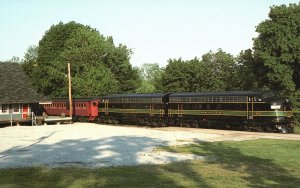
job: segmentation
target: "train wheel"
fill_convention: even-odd
[[[288,129],[289,133],[294,133],[294,126],[290,124],[289,123]]]
[[[197,128],[198,128],[198,122],[194,120],[192,123],[192,127]]]
[[[114,119],[112,121],[114,125],[117,125],[118,123],[118,121]]]
[[[284,126],[281,126],[281,133],[285,133],[284,134],[288,133],[288,129],[286,125],[282,125]]]
[[[242,123],[243,124],[239,124],[241,125],[239,126],[241,131],[246,131],[247,129],[247,125],[246,125]]]
[[[260,132],[264,132],[263,126],[262,128],[259,124],[257,127],[257,131]]]
[[[85,121],[84,120],[84,118],[82,117],[78,117],[78,121],[81,122]]]
[[[264,132],[269,132],[269,133],[273,132],[273,129],[269,126],[265,126],[264,128]]]

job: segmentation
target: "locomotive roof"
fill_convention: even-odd
[[[89,101],[100,100],[100,97],[72,97],[72,101],[80,101],[84,102]],[[48,100],[50,101],[67,101],[70,99],[67,97],[59,97],[57,98],[52,98]]]
[[[162,98],[167,94],[161,93],[156,93],[152,94],[115,94],[107,95],[104,97],[102,98]]]
[[[178,93],[174,93],[170,94],[170,97],[189,97],[206,96],[261,96],[261,95],[266,92],[262,92],[244,91],[226,91],[222,92],[206,92],[208,93],[202,92],[194,92]]]

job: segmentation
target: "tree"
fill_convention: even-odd
[[[256,90],[258,87],[258,81],[255,77],[255,71],[259,71],[260,70],[255,70],[254,64],[254,60],[253,53],[251,49],[248,49],[244,51],[241,51],[239,55],[236,59],[236,60],[238,64],[238,78],[239,84],[238,82],[239,87],[237,87],[241,90]]]
[[[219,49],[216,53],[210,52],[203,55],[200,61],[196,56],[193,60],[182,61],[181,59],[175,60],[170,60],[163,74],[162,79],[162,83],[164,91],[171,92],[210,92],[231,90],[235,90],[239,88],[238,73],[238,66],[233,56]]]
[[[19,57],[15,56],[14,56],[10,59],[3,62],[14,63],[22,63],[22,61]]]
[[[161,82],[163,70],[164,69],[160,68],[159,64],[155,63],[151,64],[152,63],[145,63],[139,68],[139,72],[142,82],[141,86],[135,91],[138,93],[149,93],[162,92],[163,90]]]
[[[28,61],[27,62],[31,61],[36,62],[38,57],[38,47],[36,45],[32,45],[30,46],[29,46],[24,56],[24,61]]]
[[[115,93],[119,91],[118,81],[116,80],[110,70],[105,67],[97,67],[97,69],[91,68],[90,69],[92,70],[85,71],[81,74],[76,74],[73,79],[72,82],[74,86],[73,87],[74,92],[73,93],[74,96],[101,96],[112,93]],[[103,66],[105,65],[101,65],[99,66]]]
[[[188,92],[189,90],[189,81],[188,77],[191,75],[188,72],[187,65],[188,67],[187,62],[180,60],[182,59],[175,60],[177,59],[170,59],[168,60],[168,64],[166,67],[164,72],[162,76],[162,84],[164,92]]]
[[[37,50],[37,58],[29,58],[34,57],[33,53],[33,49],[29,49],[27,53],[28,54],[27,63],[24,63],[24,70],[29,74],[33,84],[37,90],[45,95],[56,96],[67,96],[67,86],[66,81],[67,63],[71,63],[71,74],[73,82],[73,94],[78,96],[89,95],[93,96],[100,95],[104,95],[110,93],[127,92],[134,91],[140,85],[137,70],[131,66],[129,60],[131,52],[127,47],[123,45],[115,46],[112,37],[105,37],[99,33],[96,29],[74,22],[65,23],[60,22],[59,24],[51,26],[40,41]]]
[[[190,76],[188,81],[189,85],[189,91],[198,92],[206,92],[211,90],[209,81],[212,74],[212,70],[210,66],[197,58],[194,58],[188,62],[188,66],[186,68],[188,71]]]
[[[198,84],[199,88],[193,90],[200,91],[222,91],[235,90],[239,87],[239,83],[237,64],[234,58],[231,54],[225,52],[220,49],[215,53],[210,52],[203,55],[202,58],[201,63],[197,63],[198,67],[194,66],[193,70],[195,70],[195,76],[192,77],[198,78],[201,82]]]
[[[38,49],[38,47],[34,45],[30,46],[29,46],[24,56],[24,60],[23,60],[22,64],[21,64],[24,71],[29,77],[29,78],[33,80],[34,79],[34,75],[32,70],[37,66]]]
[[[112,37],[108,37],[107,40],[106,50],[107,50],[103,58],[104,62],[115,76],[115,77],[118,81],[119,82],[120,92],[126,93],[130,93],[135,91],[140,85],[141,84],[141,80],[138,73],[138,68],[134,67],[130,64],[130,56],[133,52],[124,45],[120,44],[116,47],[114,45]]]
[[[258,25],[256,30],[259,34],[258,37],[254,39],[254,55],[256,72],[256,78],[260,81],[259,84],[261,85],[277,91],[289,97],[292,102],[294,107],[299,109],[300,107],[299,101],[300,97],[300,3],[296,4],[291,4],[288,6],[284,5],[271,7],[269,14],[269,18]],[[295,114],[295,122],[300,122],[299,114]]]
[[[254,39],[254,54],[256,74],[257,79],[259,79],[261,85],[288,95],[297,95],[292,98],[299,97],[300,83],[300,3],[296,4],[291,4],[288,6],[284,5],[271,7],[269,14],[269,19],[262,22],[257,26],[256,30],[259,34],[257,38]]]
[[[136,89],[136,93],[156,93],[157,91],[155,87],[150,81],[146,80],[142,80],[140,87]]]
[[[50,29],[45,32],[45,34],[39,42],[38,55],[37,61],[41,64],[46,65],[51,65],[51,62],[55,61],[59,59],[60,59],[60,55],[64,50],[66,41],[70,38],[72,33],[78,29],[81,28],[85,28],[88,30],[92,29],[88,26],[85,26],[75,22],[73,21],[65,24],[62,22],[57,23],[59,24],[53,25],[50,28]]]

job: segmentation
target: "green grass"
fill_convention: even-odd
[[[296,125],[294,128],[294,133],[296,134],[300,134],[300,125]]]
[[[39,168],[3,169],[0,172],[0,187],[86,187],[279,187],[300,187],[300,141],[273,140],[262,139],[249,141],[233,142],[229,141],[225,142],[205,143],[200,143],[188,146],[174,147],[164,147],[157,149],[174,152],[191,153],[206,156],[207,160],[176,163],[165,165],[146,165],[135,167],[118,167],[94,169],[78,168],[56,168],[52,169],[43,167]]]

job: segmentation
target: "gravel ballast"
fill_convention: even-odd
[[[0,129],[0,168],[13,168],[20,167],[43,166],[55,167],[70,166],[79,166],[93,168],[112,166],[150,164],[161,164],[178,161],[200,159],[204,157],[188,154],[179,154],[153,150],[155,147],[172,145],[185,144],[207,138],[208,135],[178,131],[169,131],[157,130],[149,128],[133,127],[110,126],[86,123],[76,123],[71,125],[65,125],[31,126],[6,127]],[[212,134],[208,136],[217,136]]]
[[[94,168],[112,166],[152,164],[164,164],[174,162],[189,160],[200,160],[204,157],[190,154],[180,154],[154,150],[156,147],[187,144],[199,141],[243,140],[247,139],[268,138],[284,139],[286,135],[278,134],[259,133],[217,130],[178,128],[174,127],[164,128],[131,127],[102,125],[90,123],[75,123],[70,125],[26,126],[19,126],[0,128],[0,168],[10,168],[40,166],[55,167],[76,166]],[[289,135],[290,139],[300,140],[300,135]]]

